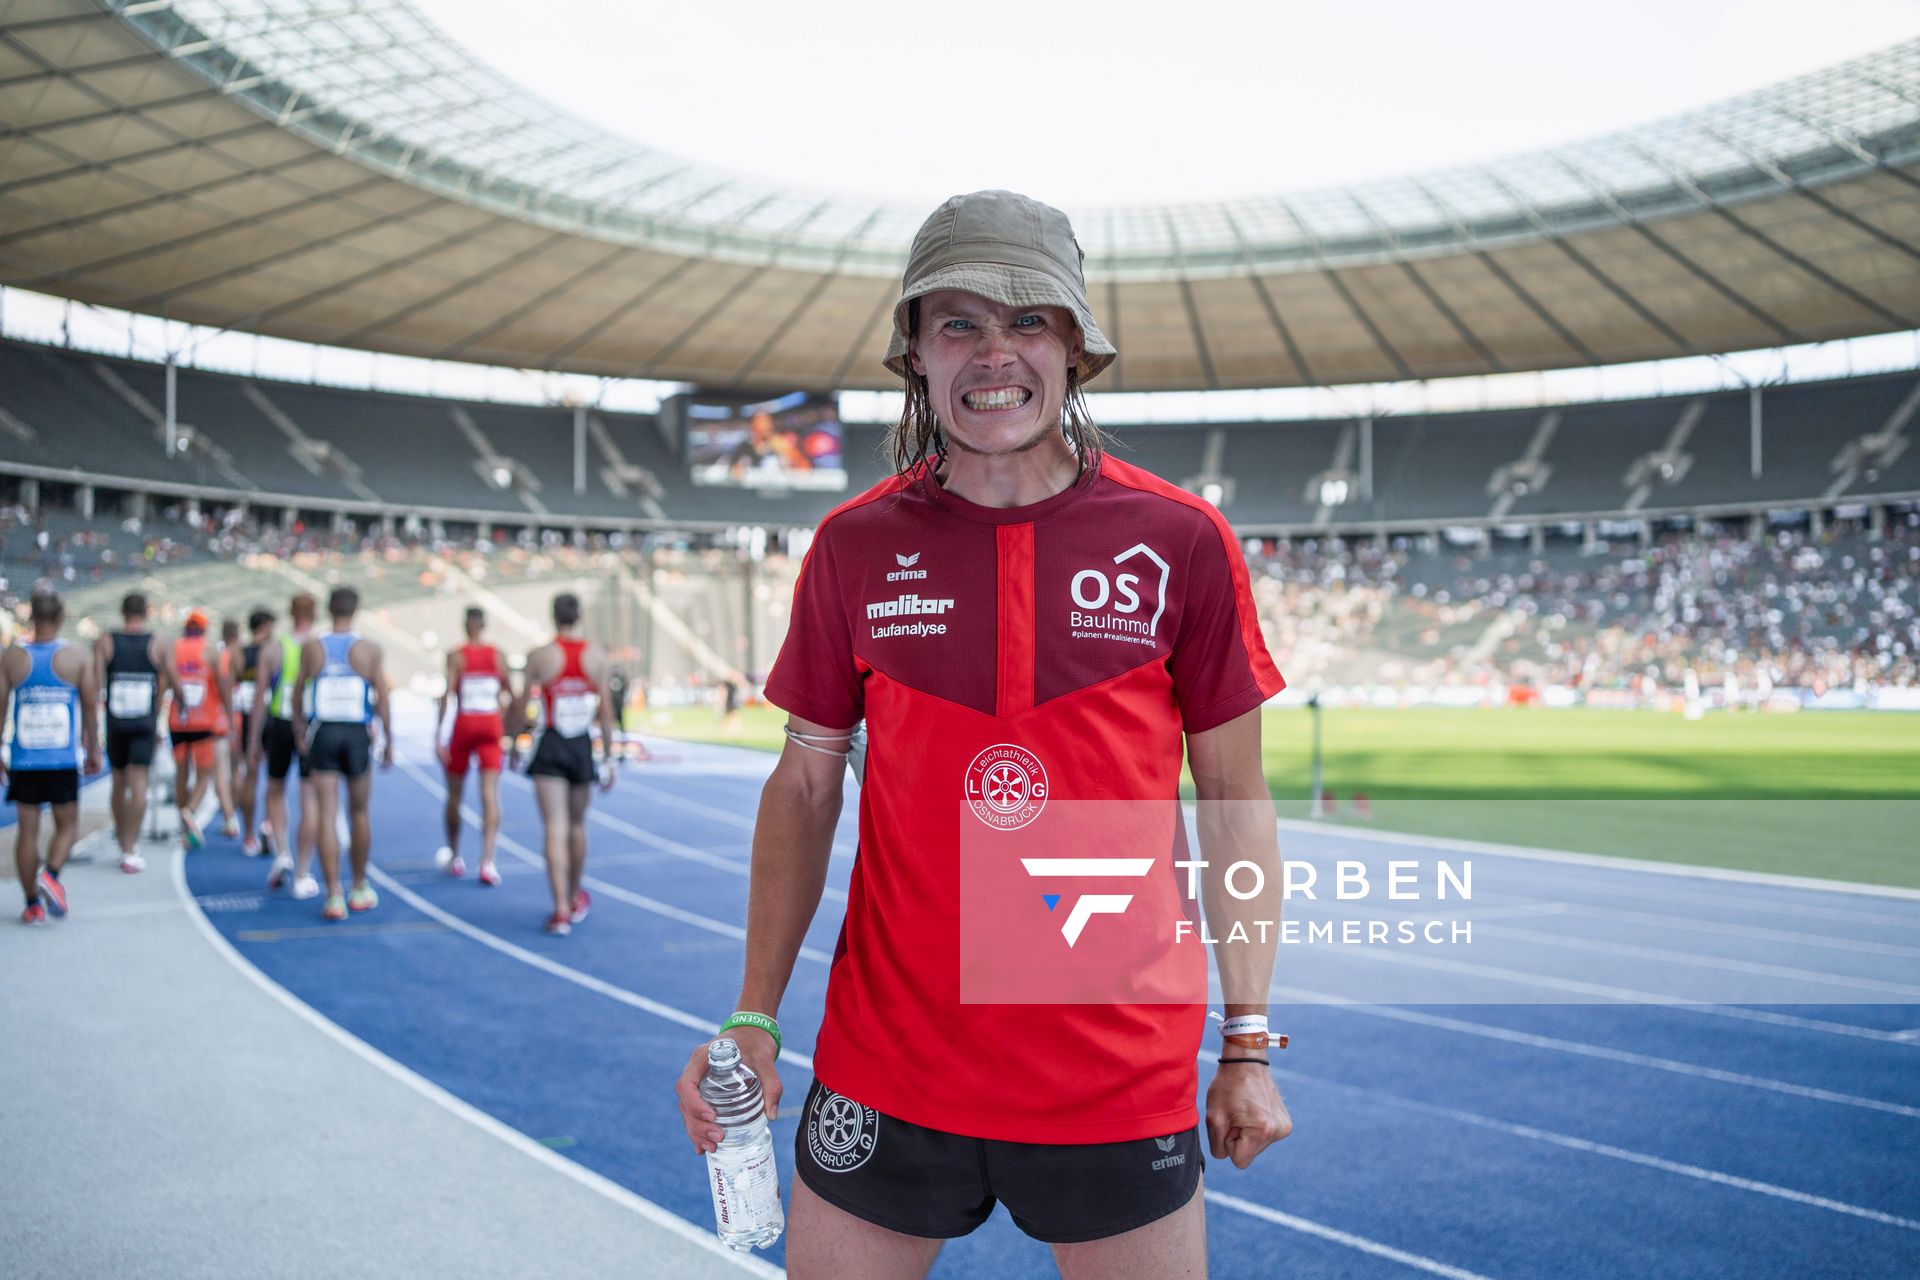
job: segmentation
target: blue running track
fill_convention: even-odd
[[[1210,1274],[1217,1277],[1737,1277],[1920,1276],[1920,1006],[1907,1002],[1701,1009],[1624,1003],[1445,1006],[1298,1004],[1280,1022],[1295,1037],[1278,1074],[1298,1127],[1247,1171],[1208,1161]],[[669,1085],[737,993],[752,817],[771,756],[674,742],[675,762],[629,768],[614,793],[595,796],[589,874],[594,914],[568,938],[548,938],[538,817],[525,779],[503,776],[502,888],[439,876],[430,855],[441,842],[438,768],[404,760],[373,787],[377,911],[327,927],[319,904],[264,893],[265,866],[216,834],[187,863],[188,886],[210,921],[250,963],[344,1030],[524,1134],[704,1228],[712,1223],[700,1162],[685,1140]],[[1877,989],[1920,985],[1920,900],[1652,875],[1637,869],[1530,863],[1514,873],[1527,898],[1581,908],[1546,924],[1520,919],[1496,940],[1510,980],[1577,981],[1586,945],[1633,944],[1662,911],[1719,929],[1686,935],[1715,964],[1788,966]],[[852,859],[853,803],[848,804],[824,902],[784,1004],[786,1109],[776,1127],[785,1179],[810,1056]],[[1001,1280],[1054,1274],[1048,1252],[998,1214],[976,1234],[946,1245],[933,1276]],[[468,830],[464,855],[477,865],[477,830]],[[403,734],[411,761],[432,757]]]

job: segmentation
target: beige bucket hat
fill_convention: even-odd
[[[919,228],[911,248],[884,364],[898,376],[907,377],[908,302],[937,290],[960,289],[1011,307],[1051,305],[1072,311],[1082,335],[1083,355],[1076,372],[1083,385],[1112,363],[1118,352],[1094,321],[1087,299],[1082,268],[1084,258],[1065,213],[1012,191],[988,190],[949,198]]]

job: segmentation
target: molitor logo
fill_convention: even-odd
[[[1044,765],[1030,752],[1016,744],[997,744],[980,751],[967,768],[964,785],[965,799],[980,821],[998,830],[1009,831],[1025,826],[1039,815],[1048,798],[1048,783]]]

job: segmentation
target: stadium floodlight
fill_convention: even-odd
[[[1200,496],[1210,504],[1219,507],[1225,495],[1224,486],[1216,481],[1211,481],[1201,485]]]
[[[489,477],[496,488],[504,490],[511,486],[513,475],[512,471],[507,465],[495,465],[489,473]]]
[[[1320,505],[1332,507],[1345,504],[1350,494],[1350,484],[1346,479],[1337,477],[1323,480],[1319,487],[1319,499]]]

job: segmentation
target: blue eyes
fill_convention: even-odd
[[[1027,314],[1017,318],[1014,323],[1015,328],[1032,331],[1044,325],[1045,318],[1037,314]],[[944,327],[950,331],[958,332],[970,330],[974,327],[971,321],[956,318],[946,321]]]

